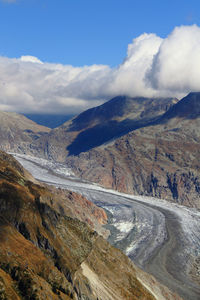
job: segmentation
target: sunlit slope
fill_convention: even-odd
[[[32,152],[33,148],[31,145],[33,143],[40,137],[44,135],[50,131],[50,129],[46,127],[39,125],[22,115],[16,113],[10,112],[4,112],[0,111],[0,149],[7,151],[11,151],[21,153],[28,153]]]

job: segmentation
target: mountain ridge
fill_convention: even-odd
[[[89,150],[113,139],[123,135],[131,131],[141,127],[146,126],[154,121],[174,104],[178,101],[176,98],[132,98],[122,96],[120,97],[116,97],[98,107],[89,109],[61,126],[51,131],[49,135],[40,138],[36,144],[36,148],[40,148],[44,149],[45,155],[54,160],[57,160],[61,162],[65,162],[65,157],[69,155],[76,155]]]
[[[1,141],[0,145],[0,149],[7,151],[25,152],[27,151],[31,152],[31,144],[42,136],[50,132],[50,129],[44,126],[39,125],[31,120],[20,114],[12,112],[4,112],[0,111],[0,137]]]
[[[199,117],[200,115],[200,92],[191,92],[172,107],[164,114],[163,118],[172,118],[177,116],[181,118],[185,118],[194,119]]]

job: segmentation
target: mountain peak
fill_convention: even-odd
[[[128,119],[140,120],[144,118],[150,119],[162,114],[167,111],[170,107],[178,101],[176,98],[154,98],[136,97],[132,98],[127,96],[117,96],[99,106],[89,109],[83,112],[73,119],[70,129],[74,131],[81,130],[86,128],[91,127],[104,122],[108,122],[112,120],[120,121]],[[68,124],[68,123],[62,125]]]
[[[69,155],[77,155],[83,152],[85,152],[93,148],[101,145],[109,141],[117,138],[133,130],[146,126],[157,119],[179,100],[172,98],[150,98],[138,97],[132,98],[124,96],[118,96],[105,103],[100,106],[90,109],[82,113],[72,120],[71,124],[66,123],[62,126],[61,131],[64,127],[64,136],[68,131],[68,136],[71,135],[73,139],[66,147]]]

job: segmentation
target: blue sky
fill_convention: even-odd
[[[0,0],[0,55],[8,57],[19,57],[23,55],[33,55],[46,62],[54,62],[78,66],[96,64],[106,64],[111,66],[115,66],[122,62],[126,54],[127,45],[136,37],[145,32],[149,33],[153,32],[162,37],[166,37],[171,32],[175,26],[195,24],[199,24],[200,20],[200,1],[196,0],[185,1],[173,0],[73,0],[26,0],[6,1]]]
[[[86,109],[100,104],[118,95],[153,97],[176,97],[180,98],[192,91],[200,91],[200,1],[194,0],[187,1],[172,0],[59,0],[0,0],[0,110],[28,113],[61,114],[66,115],[77,114]]]

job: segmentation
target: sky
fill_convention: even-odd
[[[153,97],[170,96],[182,97],[191,91],[200,91],[200,1],[158,0],[46,0],[0,0],[0,110],[30,113],[67,114],[76,114],[86,109],[100,104],[118,95]]]

